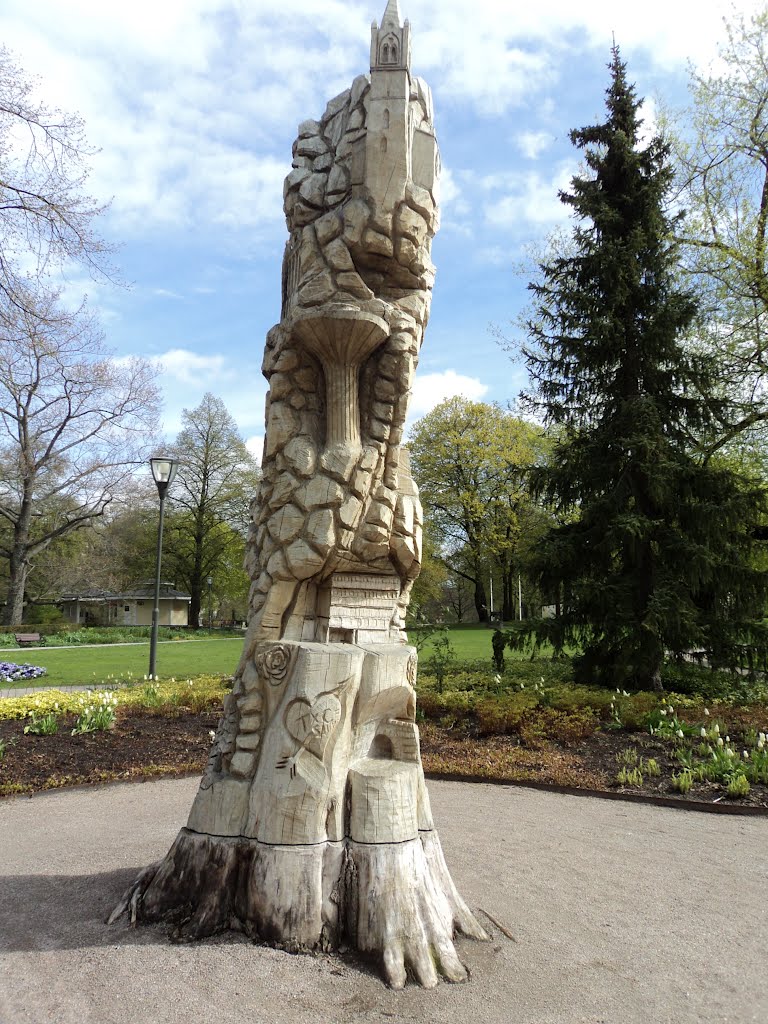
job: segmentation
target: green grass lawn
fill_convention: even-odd
[[[456,663],[471,662],[482,660],[492,665],[492,637],[496,628],[477,623],[457,624],[448,626],[450,641],[456,656]],[[517,661],[530,660],[530,653],[525,651],[514,651],[507,648],[504,652],[505,661]],[[431,656],[433,649],[431,637],[420,650],[421,665]],[[547,658],[552,654],[552,648],[548,645],[543,645],[536,657]],[[408,635],[412,644],[416,642],[417,631],[413,631]],[[578,653],[574,648],[566,647],[566,652],[570,654]],[[509,627],[510,623],[505,623],[504,629]]]
[[[100,647],[20,650],[6,660],[46,667],[47,675],[35,680],[0,685],[10,687],[15,686],[108,685],[119,681],[142,680],[148,671],[149,642],[128,646],[105,645]],[[243,645],[242,638],[199,641],[159,643],[157,649],[157,674],[161,679],[182,678],[204,674],[232,675],[237,665]]]
[[[36,680],[3,685],[7,687],[37,685],[43,686],[109,684],[117,681],[142,680],[148,670],[149,646],[147,642],[128,646],[115,646],[50,648],[4,652],[5,659],[19,663],[29,663],[45,667],[48,675]],[[242,648],[242,638],[231,639],[161,642],[157,649],[157,674],[161,679],[178,678],[208,674],[231,675],[235,670]],[[449,626],[451,641],[458,663],[484,660],[490,664],[492,655],[491,640],[493,629],[477,624]],[[428,640],[420,654],[422,666],[432,653],[432,643]],[[508,660],[527,657],[507,651],[505,655]]]
[[[480,659],[491,659],[492,655],[491,640],[494,630],[482,624],[475,623],[471,624],[462,624],[449,626],[450,640],[458,661],[472,661]],[[428,659],[432,652],[432,642],[430,638],[421,649],[420,656],[421,661]],[[416,641],[418,630],[409,632],[409,638],[412,643]]]

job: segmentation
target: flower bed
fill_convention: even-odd
[[[20,665],[15,663],[2,661],[0,664],[0,682],[5,682],[32,679],[38,678],[46,674],[47,670],[45,668],[24,663]]]

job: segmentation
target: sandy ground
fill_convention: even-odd
[[[293,956],[230,935],[198,945],[170,945],[162,928],[106,927],[103,920],[140,867],[164,854],[185,819],[198,780],[182,779],[61,792],[0,802],[0,1023],[109,1024],[244,1024],[340,1024],[344,1022],[466,1022],[472,1024],[680,1024],[691,1022],[764,1022],[768,1017],[768,819],[729,817],[499,786],[431,782],[430,793],[447,860],[460,890],[485,926],[484,909],[513,934],[513,942],[491,925],[492,943],[460,942],[460,954],[472,972],[468,984],[391,992],[368,967],[342,958]]]

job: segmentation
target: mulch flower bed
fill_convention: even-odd
[[[517,736],[477,736],[426,721],[420,725],[422,755],[425,772],[449,777],[547,785],[731,806],[768,809],[768,786],[753,785],[746,797],[737,800],[726,796],[724,787],[700,781],[686,797],[672,790],[671,774],[680,768],[670,744],[643,733],[599,732],[570,745],[548,742],[526,747]],[[72,736],[75,715],[62,715],[58,732],[52,735],[23,734],[24,721],[0,721],[0,746],[5,743],[5,754],[0,760],[0,795],[23,795],[58,787],[203,773],[210,743],[210,731],[217,726],[218,712],[197,713],[181,708],[173,714],[142,709],[120,708],[114,729]],[[662,772],[659,778],[644,778],[641,786],[621,787],[615,782],[621,756],[633,748],[641,758],[655,758]]]
[[[219,713],[194,713],[184,710],[172,716],[144,711],[120,711],[114,729],[72,736],[71,731],[76,719],[76,715],[62,715],[58,732],[52,735],[23,734],[24,721],[0,721],[0,741],[8,744],[0,765],[0,794],[27,793],[64,786],[201,772],[207,760],[210,743],[209,731],[216,728]]]

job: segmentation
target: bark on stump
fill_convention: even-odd
[[[455,889],[432,820],[420,759],[412,677],[416,651],[403,645],[284,643],[259,645],[260,673],[249,693],[242,679],[231,695],[209,765],[189,818],[166,857],[143,871],[112,913],[110,923],[127,913],[131,922],[168,922],[176,939],[198,939],[231,928],[290,951],[356,949],[378,961],[388,984],[401,989],[409,975],[426,988],[436,984],[439,974],[451,981],[464,981],[467,975],[452,943],[456,932],[479,940],[487,937]],[[231,711],[238,706],[259,706],[263,723],[247,774],[232,774]]]

